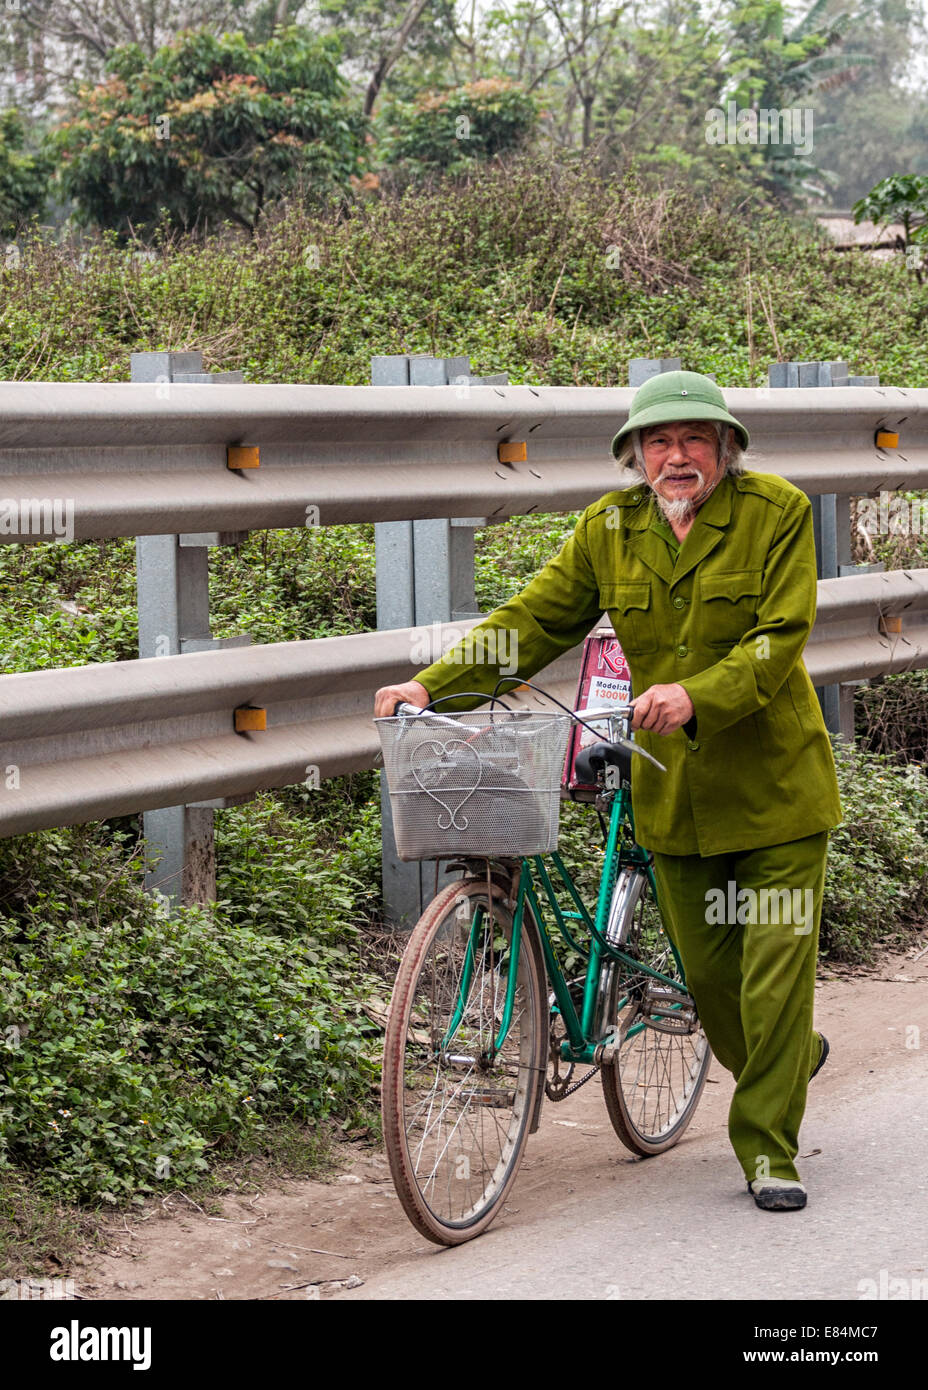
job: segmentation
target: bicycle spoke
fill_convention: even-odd
[[[415,1187],[407,1211],[426,1234],[445,1241],[445,1231],[481,1220],[507,1186],[519,1161],[543,1068],[541,1058],[534,1055],[542,1044],[539,1000],[544,998],[531,952],[523,939],[508,1031],[498,1051],[494,1051],[507,1004],[511,963],[511,924],[495,903],[491,919],[485,893],[472,890],[470,920],[461,920],[452,889],[441,895],[443,912],[429,922],[405,1009],[402,1039],[401,1106],[398,1112],[401,1166]],[[470,977],[466,1000],[461,997],[463,984]]]
[[[676,1142],[691,1118],[703,1087],[710,1057],[703,1031],[688,1013],[685,992],[656,904],[645,885],[622,931],[621,948],[634,960],[672,981],[684,997],[678,1000],[646,970],[620,966],[613,983],[613,1016],[618,1026],[621,1003],[622,1042],[613,1063],[603,1068],[603,1082],[609,1115],[618,1134],[633,1152],[656,1153]],[[674,1011],[679,1012],[679,1023],[674,1023]]]

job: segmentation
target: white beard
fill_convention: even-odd
[[[693,503],[690,499],[683,498],[671,500],[667,500],[655,491],[654,497],[665,519],[670,523],[683,524],[693,516],[695,511]]]
[[[652,489],[656,501],[665,519],[670,523],[682,524],[690,520],[695,514],[698,505],[704,498],[705,476],[700,469],[692,468],[698,479],[698,488],[694,498],[680,498],[668,500],[659,493],[656,487],[652,485]]]

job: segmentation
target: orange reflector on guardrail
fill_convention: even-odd
[[[527,460],[527,446],[525,442],[518,442],[509,441],[499,443],[497,451],[498,461],[505,463],[511,463]]]
[[[236,732],[266,730],[267,726],[267,712],[265,707],[239,707],[234,710],[234,726]]]
[[[227,468],[235,470],[250,468],[260,467],[259,446],[227,446]]]
[[[902,619],[901,615],[882,615],[880,619],[879,626],[880,631],[885,635],[902,633]]]
[[[877,447],[882,448],[894,448],[898,447],[899,441],[899,433],[885,430],[877,430],[875,437],[875,442]]]

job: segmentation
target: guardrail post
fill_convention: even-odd
[[[838,546],[838,577],[844,577],[859,574],[885,571],[885,565],[881,562],[870,564],[853,564],[851,558],[850,496],[842,499],[844,505],[838,516],[839,535]],[[851,742],[855,736],[854,711],[854,687],[870,683],[868,678],[842,682],[839,688],[839,724],[842,735]],[[879,375],[850,375],[844,381],[833,384],[852,386],[879,386]]]
[[[834,578],[858,572],[858,567],[851,564],[850,516],[850,497],[842,493],[811,496],[818,579]],[[768,373],[771,387],[835,387],[878,384],[878,378],[849,377],[848,364],[842,361],[808,362],[782,362],[769,365]],[[851,741],[854,737],[853,687],[860,682],[843,682],[839,684],[815,688],[828,730]]]
[[[634,358],[629,361],[628,374],[628,382],[630,387],[637,388],[656,375],[671,371],[681,370],[681,359],[677,358],[660,359],[642,358]]]
[[[138,536],[136,542],[139,657],[156,657],[250,644],[250,634],[225,639],[214,639],[209,627],[208,547],[221,544],[240,545],[248,532],[209,532]],[[213,809],[249,800],[248,796],[230,799],[224,798],[146,811],[141,815],[148,851],[160,857],[156,866],[145,873],[145,890],[166,899],[169,905],[205,903],[216,899],[216,877]],[[204,373],[201,352],[149,352],[131,354],[131,381],[155,384],[167,393],[172,383],[242,383],[242,372]]]
[[[480,616],[474,593],[474,529],[487,523],[485,518],[466,517],[375,523],[377,629],[424,626]],[[434,893],[435,875],[433,863],[402,863],[397,857],[386,778],[381,777],[383,899],[386,919],[401,929],[411,929]],[[465,392],[470,385],[508,384],[508,373],[484,377],[472,376],[468,356],[441,358],[415,354],[373,357],[371,364],[371,385],[453,385]]]

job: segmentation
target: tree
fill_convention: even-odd
[[[785,25],[785,7],[781,0],[752,0],[736,4],[732,14],[733,44],[729,65],[738,82],[731,94],[739,105],[755,112],[799,110],[799,103],[812,92],[851,80],[862,67],[873,64],[873,55],[860,51],[835,52],[845,41],[852,16],[847,12],[827,17],[830,0],[814,0],[807,12],[787,29]],[[807,157],[804,141],[787,137],[756,146],[761,155],[760,179],[786,202],[808,195],[823,196],[825,183],[834,182],[834,176],[813,164]]]
[[[404,163],[409,170],[431,168],[459,174],[477,161],[516,148],[529,139],[537,120],[537,101],[518,87],[501,79],[486,79],[440,92],[421,92],[415,104],[393,103],[383,117],[388,124],[379,146],[380,157],[387,163]]]
[[[44,153],[29,154],[25,149],[26,133],[22,119],[17,111],[11,109],[0,113],[0,236],[14,236],[21,224],[33,216],[41,215],[46,204],[52,163]]]
[[[846,42],[853,47],[865,46],[874,61],[836,84],[821,83],[816,94],[816,159],[837,176],[828,196],[835,208],[847,208],[883,178],[902,168],[914,173],[928,173],[928,105],[918,59],[925,49],[927,12],[914,0],[860,0],[860,7],[846,33]]]
[[[852,208],[855,224],[865,220],[872,220],[880,230],[894,223],[901,223],[903,228],[903,247],[907,264],[914,269],[918,283],[923,283],[923,261],[922,244],[928,244],[928,176],[910,175],[893,175],[878,182],[865,197],[857,201]]]
[[[94,81],[102,75],[106,61],[116,49],[134,43],[150,58],[179,32],[194,26],[217,33],[240,26],[240,18],[254,0],[15,0],[6,7],[16,62],[22,73],[19,105],[39,103],[64,96],[68,83],[77,77]]]
[[[80,220],[118,229],[124,237],[133,229],[148,233],[158,224],[163,209],[184,228],[208,228],[227,218],[252,232],[268,201],[300,187],[319,197],[346,186],[362,163],[367,121],[347,104],[345,81],[338,72],[339,44],[335,38],[311,39],[294,26],[280,31],[263,45],[251,46],[240,32],[218,38],[204,31],[187,31],[149,59],[136,44],[119,49],[108,59],[106,81],[80,90],[76,112],[60,126],[53,139],[62,163],[61,181],[64,192],[75,199]]]

